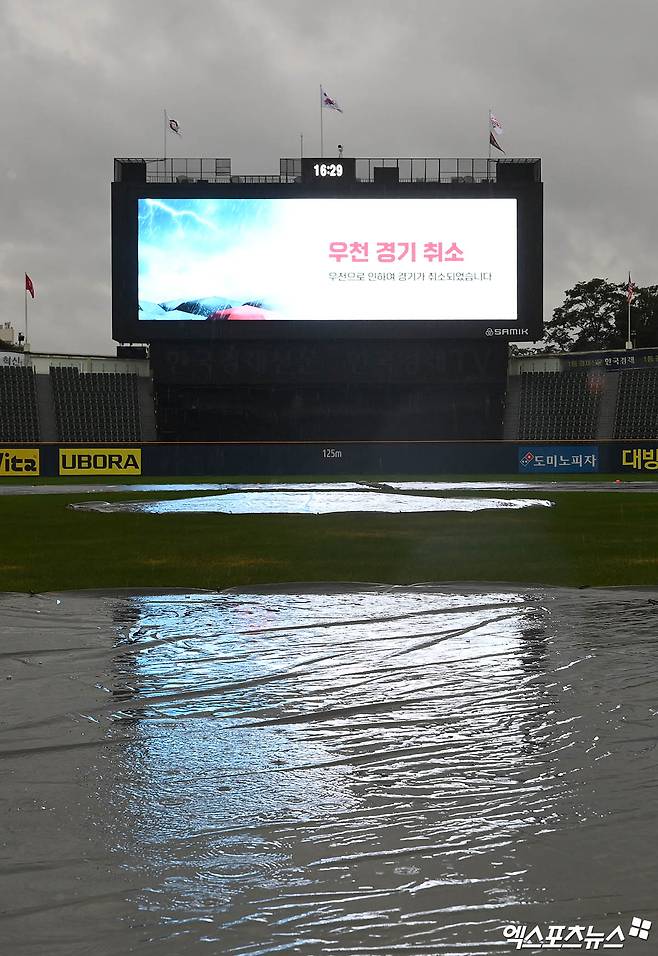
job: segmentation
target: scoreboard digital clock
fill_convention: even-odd
[[[313,170],[315,177],[323,177],[327,176],[338,177],[343,177],[344,169],[342,163],[332,163],[328,164],[324,163],[317,163],[313,165]]]
[[[307,183],[322,183],[355,182],[355,158],[302,158],[302,182]]]

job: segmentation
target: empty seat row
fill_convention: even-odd
[[[137,442],[141,440],[141,434],[136,374],[125,373],[82,373],[74,366],[51,366],[50,373],[55,406],[55,415],[59,440],[69,442]]]
[[[603,382],[601,374],[584,370],[561,372],[538,372],[522,373],[520,377],[520,391],[519,440],[587,440],[596,436]]]
[[[614,438],[658,439],[658,369],[650,368],[646,369],[630,369],[619,371],[619,384],[614,425]]]
[[[0,366],[0,442],[39,442],[39,420],[35,376],[32,368],[24,366]]]

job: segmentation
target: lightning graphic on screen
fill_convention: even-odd
[[[158,213],[164,213],[170,217],[179,237],[184,236],[185,232],[184,226],[185,220],[190,220],[197,224],[205,227],[216,234],[221,231],[214,222],[189,209],[174,208],[165,201],[151,198],[140,201],[140,229],[145,236],[157,228]]]
[[[160,318],[163,311],[170,315],[181,306],[186,318],[198,317],[205,318],[232,309],[231,317],[252,318],[255,311],[263,309],[265,300],[262,290],[274,288],[274,280],[267,272],[278,272],[271,248],[271,221],[274,214],[269,201],[242,199],[165,198],[141,197],[138,202],[138,281],[140,312]],[[249,314],[234,315],[235,307],[246,308]],[[255,272],[254,263],[260,259],[267,263]]]

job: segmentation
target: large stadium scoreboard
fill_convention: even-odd
[[[539,339],[542,334],[542,190],[539,161],[496,162],[496,177],[452,177],[453,181],[399,181],[398,169],[366,179],[357,177],[357,160],[341,157],[309,157],[297,164],[295,177],[230,177],[228,181],[148,181],[147,176],[119,175],[113,185],[113,335],[118,342],[147,342],[160,339],[351,338],[495,338],[522,341]]]

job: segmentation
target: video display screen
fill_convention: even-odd
[[[206,322],[245,320],[272,321],[404,321],[517,323],[517,199],[488,197],[477,198],[139,198],[138,203],[138,295],[140,320]]]

